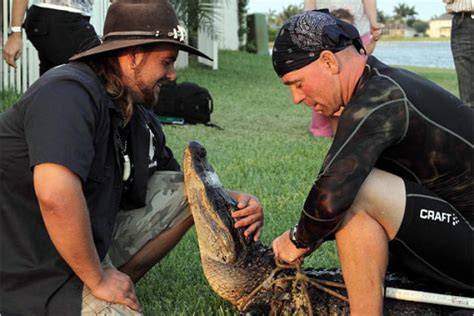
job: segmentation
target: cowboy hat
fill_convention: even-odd
[[[70,60],[77,60],[89,56],[124,48],[153,43],[168,43],[176,45],[180,49],[212,61],[212,59],[192,46],[185,44],[186,31],[178,22],[175,11],[168,0],[119,0],[110,5],[106,17],[104,27],[104,34],[101,44],[72,56]]]

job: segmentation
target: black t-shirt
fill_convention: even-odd
[[[453,95],[436,85],[410,72],[389,67],[370,55],[365,70],[351,99],[340,118],[337,132],[318,176],[306,200],[297,231],[298,240],[310,245],[319,243],[332,235],[353,202],[361,186],[374,166],[423,185],[451,204],[472,224],[473,220],[474,203],[473,160],[473,123],[474,111]]]
[[[116,216],[121,202],[131,208],[144,206],[148,177],[156,169],[179,170],[179,166],[171,152],[165,145],[164,136],[158,121],[151,112],[140,106],[136,107],[130,123],[130,145],[133,149],[133,176],[127,196],[122,199],[122,170],[116,137],[118,128],[121,123],[120,115],[95,74],[83,63],[71,63],[50,71],[38,80],[13,107],[0,116],[0,146],[1,150],[0,171],[0,190],[1,212],[0,311],[2,315],[14,314],[27,315],[63,315],[80,314],[82,284],[54,248],[43,222],[33,186],[32,168],[36,165],[48,162],[62,165],[70,169],[80,177],[89,212],[94,241],[100,258],[104,257],[110,244]]]

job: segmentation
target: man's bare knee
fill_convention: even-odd
[[[376,220],[385,230],[390,240],[394,238],[401,224],[403,218],[405,207],[405,186],[403,181],[400,177],[378,169],[374,168],[365,180],[354,201],[347,213],[343,223],[345,223],[353,217],[355,213],[363,211]]]

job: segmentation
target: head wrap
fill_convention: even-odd
[[[351,45],[354,45],[358,51],[364,48],[357,29],[353,25],[337,19],[326,10],[315,10],[311,11],[306,11],[301,14],[293,16],[283,25],[278,34],[275,41],[272,56],[273,67],[280,78],[287,73],[301,68],[309,64],[318,59],[322,51],[327,50],[334,52],[338,52]]]

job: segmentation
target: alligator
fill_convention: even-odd
[[[350,311],[345,289],[339,269],[302,269],[298,264],[294,265],[283,264],[276,261],[272,249],[254,241],[252,236],[245,237],[242,229],[233,228],[235,222],[230,213],[236,210],[236,202],[225,190],[212,166],[208,161],[206,149],[197,141],[192,141],[185,147],[184,158],[184,167],[185,185],[196,229],[203,271],[212,289],[221,297],[235,306],[242,315],[349,315]],[[384,304],[384,315],[445,315],[455,311],[459,312],[459,308],[437,305],[403,301],[386,298]],[[414,284],[404,276],[387,273],[386,285],[394,284],[404,288],[413,288]]]

